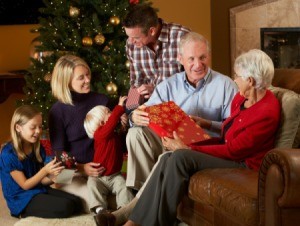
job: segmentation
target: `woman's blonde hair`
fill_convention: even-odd
[[[98,127],[102,124],[103,124],[106,114],[109,112],[109,108],[99,105],[93,108],[88,112],[84,121],[84,127],[88,137],[92,139],[94,136],[94,134]]]
[[[73,77],[74,70],[76,66],[81,66],[85,67],[88,71],[90,74],[90,68],[86,62],[82,59],[79,57],[72,55],[66,55],[59,58],[54,68],[52,73],[51,84],[52,92],[53,96],[63,103],[73,105],[70,88],[70,84]]]
[[[28,105],[24,105],[22,106],[17,108],[14,113],[12,117],[10,128],[10,130],[12,141],[13,147],[15,148],[19,160],[23,160],[26,158],[26,154],[24,152],[22,142],[22,138],[20,134],[16,129],[17,124],[18,125],[22,126],[32,119],[37,115],[42,114],[39,110],[32,106]],[[33,151],[35,155],[37,160],[42,163],[42,159],[40,153],[40,139],[38,138],[37,142],[33,144]]]
[[[255,81],[255,88],[259,90],[263,89],[267,89],[271,84],[274,76],[274,67],[273,62],[269,56],[264,52],[261,50],[257,49],[253,49],[246,52],[237,57],[234,64],[234,70],[236,71],[240,71],[240,76],[245,80],[250,77],[252,77]]]

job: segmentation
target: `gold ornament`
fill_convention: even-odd
[[[107,93],[111,95],[113,95],[117,93],[117,89],[118,89],[116,84],[112,82],[111,82],[107,84],[106,89]]]
[[[77,17],[79,15],[80,11],[77,7],[70,6],[69,13],[70,16],[73,17]]]
[[[95,36],[94,40],[97,45],[101,45],[105,42],[105,38],[103,34],[99,33],[99,34]]]
[[[128,59],[125,63],[127,69],[128,68],[129,70],[130,66],[130,61]]]
[[[120,23],[120,19],[116,16],[112,16],[111,18],[110,16],[110,23],[113,25],[118,25]]]
[[[52,74],[51,73],[47,73],[44,77],[44,79],[46,82],[50,82],[52,77]]]
[[[92,38],[87,36],[82,39],[82,44],[85,46],[92,46],[93,42]]]

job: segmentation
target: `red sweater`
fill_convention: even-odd
[[[122,165],[123,159],[122,144],[120,136],[114,131],[118,123],[121,116],[124,112],[124,108],[118,104],[113,110],[107,122],[102,126],[97,129],[94,134],[94,146],[95,150],[93,162],[101,163],[101,166],[107,168],[103,175],[107,176],[115,173],[120,172]]]
[[[208,154],[220,158],[232,160],[239,162],[244,161],[249,168],[256,170],[258,170],[264,156],[267,152],[273,148],[277,129],[280,121],[280,104],[274,95],[269,91],[267,91],[266,95],[258,102],[249,108],[241,110],[241,105],[243,105],[245,98],[238,93],[234,98],[231,105],[231,116],[222,124],[222,129],[231,121],[233,120],[232,124],[226,133],[224,139],[225,143],[221,144],[206,145],[202,146],[196,145],[189,146],[194,150]]]

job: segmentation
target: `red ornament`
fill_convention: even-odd
[[[130,4],[138,4],[139,2],[139,0],[129,0]]]

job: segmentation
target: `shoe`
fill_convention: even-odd
[[[94,220],[95,220],[97,226],[115,226],[116,219],[114,215],[111,213],[107,211],[105,212],[101,212],[94,216]]]

